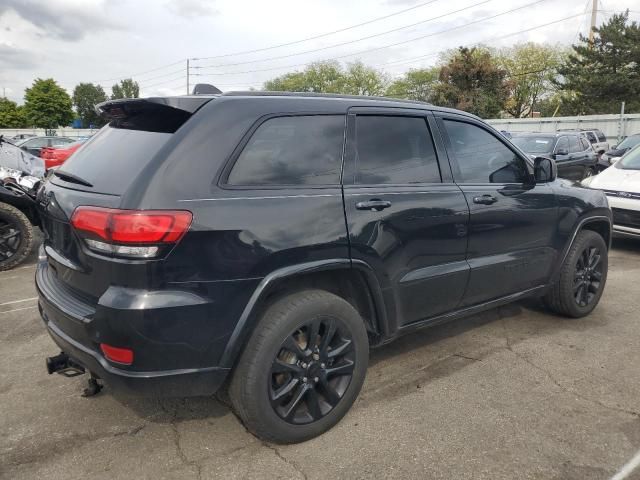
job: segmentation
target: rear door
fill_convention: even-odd
[[[581,180],[585,175],[586,169],[588,168],[589,158],[587,151],[584,148],[581,142],[581,137],[577,135],[568,135],[569,145],[569,159],[568,161],[566,178],[574,180]]]
[[[469,267],[465,259],[467,240],[468,207],[462,192],[453,182],[445,151],[431,114],[424,110],[371,108],[351,109],[348,118],[348,136],[343,181],[346,216],[352,259],[368,263],[375,271],[389,305],[396,305],[389,317],[397,322],[397,327],[413,323],[454,309],[460,304],[469,273]]]
[[[554,192],[548,184],[533,184],[532,169],[523,156],[498,133],[480,121],[464,116],[452,114],[440,114],[438,121],[446,141],[452,165],[453,177],[464,193],[470,208],[470,217],[467,260],[472,267],[463,305],[475,305],[546,284],[556,257],[553,241],[557,227],[557,206]]]

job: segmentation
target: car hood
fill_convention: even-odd
[[[591,179],[588,183],[588,187],[591,188],[614,191],[619,191],[635,193],[640,193],[640,170],[632,170],[610,167]]]
[[[12,144],[7,142],[0,142],[0,165],[9,168],[28,173],[30,175],[36,177],[43,177],[45,173],[45,168],[44,161],[40,158],[34,156]]]
[[[619,157],[625,154],[629,149],[630,148],[622,148],[620,149],[611,149],[604,153],[609,157]]]

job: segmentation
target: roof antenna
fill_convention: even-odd
[[[223,92],[211,84],[202,83],[194,85],[193,91],[193,95],[203,95],[220,94]]]

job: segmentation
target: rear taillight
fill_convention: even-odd
[[[141,210],[124,210],[85,206],[80,206],[74,212],[71,219],[72,225],[85,242],[89,249],[104,254],[123,257],[142,258],[149,258],[158,256],[161,252],[179,241],[188,230],[192,220],[192,213],[187,211]]]

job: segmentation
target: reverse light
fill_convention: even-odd
[[[122,210],[98,207],[80,206],[74,212],[71,219],[71,223],[76,230],[83,238],[86,244],[91,250],[108,255],[138,258],[148,258],[155,257],[160,252],[161,247],[177,243],[188,230],[192,220],[192,213],[187,211],[143,210]]]
[[[133,350],[127,348],[115,347],[107,344],[101,343],[100,348],[107,359],[115,363],[126,365],[131,365],[133,362],[134,354]]]

